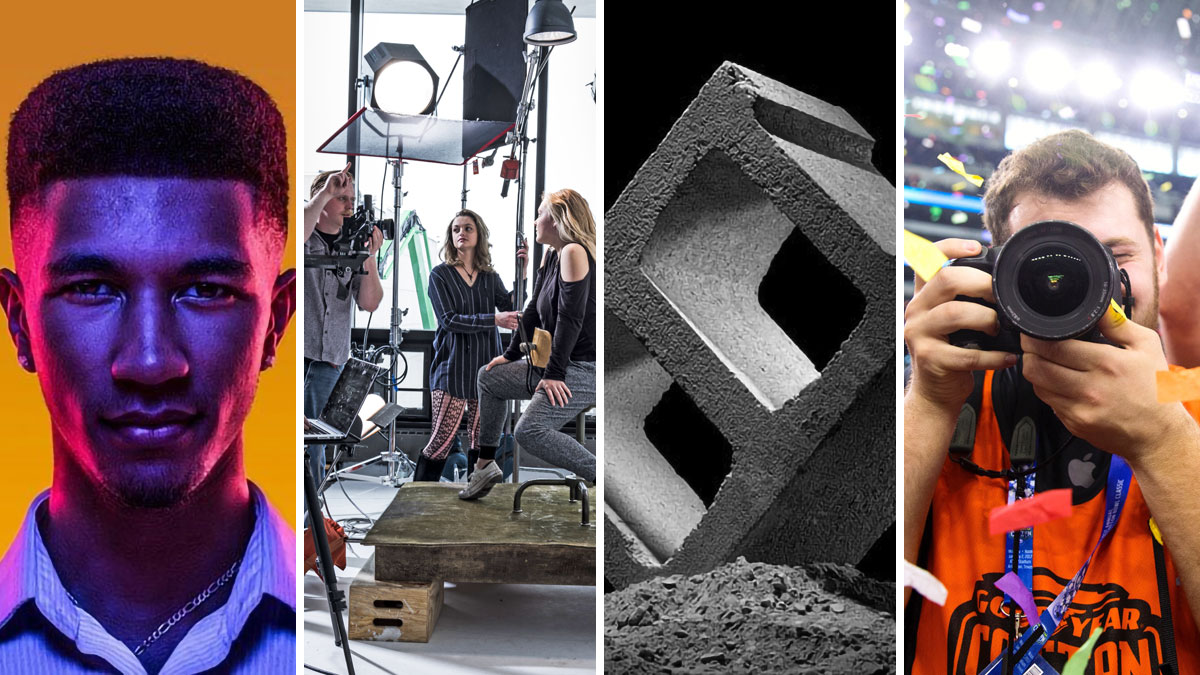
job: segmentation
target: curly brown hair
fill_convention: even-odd
[[[995,244],[1002,244],[1013,234],[1008,220],[1018,195],[1027,192],[1068,200],[1081,199],[1115,182],[1128,187],[1134,198],[1139,218],[1144,224],[1152,245],[1155,238],[1152,196],[1148,185],[1135,161],[1127,152],[1098,140],[1082,130],[1072,129],[1044,137],[1004,158],[988,181],[984,199],[985,208],[983,220]]]

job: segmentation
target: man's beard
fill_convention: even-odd
[[[192,465],[182,472],[167,466],[135,467],[109,478],[104,484],[105,488],[125,506],[136,508],[156,509],[176,506],[187,500],[195,491],[201,481],[199,465]]]
[[[1157,265],[1153,268],[1152,283],[1152,292],[1148,302],[1143,298],[1134,298],[1135,302],[1131,318],[1138,324],[1156,331],[1158,330],[1159,316],[1158,310],[1159,306],[1159,289]]]

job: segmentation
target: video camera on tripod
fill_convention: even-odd
[[[337,237],[330,246],[331,252],[327,255],[309,255],[305,257],[305,267],[312,268],[341,270],[348,269],[354,274],[364,274],[363,264],[370,255],[371,238],[375,228],[379,228],[385,240],[395,239],[395,219],[375,219],[372,195],[363,195],[363,202],[351,216],[344,218],[342,227]]]

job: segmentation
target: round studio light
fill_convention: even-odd
[[[425,68],[418,64],[410,61],[396,61],[386,65],[376,74],[373,95],[375,107],[394,114],[423,114],[432,110],[432,100],[435,93],[433,82]]]
[[[571,13],[561,0],[537,0],[527,16],[526,26],[524,34],[524,41],[529,44],[539,46],[548,46],[564,44],[572,42],[577,38]]]
[[[373,72],[374,82],[372,87],[371,106],[378,110],[392,114],[411,115],[422,115],[432,112],[436,103],[438,77],[416,48],[410,44],[380,43],[363,57]]]

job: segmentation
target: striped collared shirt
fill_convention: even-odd
[[[497,272],[479,272],[473,284],[468,285],[453,267],[444,263],[432,269],[429,279],[429,295],[438,323],[433,344],[433,355],[431,359],[429,389],[447,391],[451,396],[461,399],[478,399],[476,380],[479,369],[501,352],[499,335],[495,321],[496,310],[511,311],[513,306],[511,296]]]
[[[257,519],[226,605],[199,620],[179,642],[161,670],[161,675],[179,675],[216,669],[229,673],[295,673],[295,532],[270,505],[257,487],[251,485]],[[48,490],[35,499],[16,538],[0,564],[0,673],[115,673],[145,675],[146,671],[132,651],[104,629],[95,618],[74,604],[58,577],[40,534],[35,513],[50,495]]]

